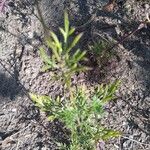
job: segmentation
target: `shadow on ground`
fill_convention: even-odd
[[[146,138],[150,138],[150,108],[149,109],[150,103],[150,91],[144,91],[138,90],[140,91],[134,91],[133,90],[131,98],[126,95],[123,99],[123,100],[126,104],[128,107],[129,112],[130,116],[127,120],[127,121],[129,125],[131,130],[135,130],[137,129],[142,132],[148,137]]]
[[[19,65],[16,53],[15,51],[9,59],[5,60],[0,59],[0,72],[1,70],[0,75],[0,97],[9,98],[7,99],[14,100],[15,100],[15,97],[20,94],[23,95],[24,92],[23,91],[25,88],[24,87],[19,80],[19,73],[20,65]],[[5,99],[0,98],[0,103],[2,99],[2,101]]]
[[[14,78],[10,77],[9,77],[4,73],[0,73],[0,97],[6,97],[12,99],[10,100],[14,100],[15,99],[15,95],[16,96],[20,93],[21,89],[20,87]]]

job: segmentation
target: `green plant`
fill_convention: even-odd
[[[49,121],[53,121],[57,119],[62,122],[65,126],[70,132],[69,139],[70,137],[70,145],[62,144],[58,144],[60,149],[69,150],[92,150],[96,149],[97,143],[101,140],[107,140],[113,137],[116,137],[120,135],[120,133],[106,128],[101,123],[103,117],[105,105],[111,100],[115,98],[114,94],[118,87],[120,81],[117,81],[112,84],[106,86],[102,85],[90,91],[84,88],[80,88],[71,85],[71,79],[74,73],[88,69],[78,63],[85,59],[86,52],[75,48],[83,33],[77,35],[70,41],[70,36],[75,32],[75,28],[70,28],[68,15],[65,11],[64,20],[64,28],[59,28],[60,32],[63,37],[63,41],[62,42],[54,32],[49,31],[49,36],[45,36],[45,41],[47,46],[50,50],[51,54],[49,56],[46,51],[42,46],[40,49],[40,55],[44,63],[42,70],[44,71],[51,70],[55,73],[54,77],[63,81],[64,85],[68,87],[67,91],[64,87],[64,94],[62,97],[58,96],[52,99],[51,97],[43,95],[37,95],[30,92],[30,98],[34,101],[35,105],[47,114]],[[96,53],[104,58],[104,56],[110,57],[102,50],[106,46],[102,43],[95,44],[92,48]],[[69,91],[69,96],[65,97],[65,93]]]
[[[95,42],[90,46],[89,45],[90,52],[94,54],[94,58],[96,59],[97,64],[101,67],[105,65],[114,55],[115,57],[115,52],[113,50],[109,51],[108,49],[111,47],[111,43],[107,42],[109,41],[102,40],[97,42],[93,41]]]
[[[79,49],[75,50],[72,55],[71,52],[75,46],[76,46],[82,35],[82,33],[79,34],[75,36],[71,43],[69,37],[75,32],[75,28],[71,27],[70,29],[68,15],[65,11],[64,20],[64,30],[63,28],[59,28],[61,35],[62,33],[63,38],[63,42],[60,41],[57,36],[54,32],[50,31],[50,36],[48,37],[46,37],[46,44],[51,51],[51,56],[48,56],[44,48],[42,46],[40,49],[40,55],[44,63],[44,65],[42,69],[44,71],[51,69],[54,71],[55,70],[57,71],[57,75],[55,75],[55,78],[60,79],[62,80],[64,84],[68,87],[70,87],[71,82],[71,78],[74,73],[85,70],[87,68],[82,66],[78,63],[82,60],[85,60],[85,56],[86,52],[85,51],[83,52]]]
[[[54,119],[58,119],[65,124],[65,126],[69,129],[71,133],[70,138],[70,145],[61,145],[61,149],[67,150],[95,150],[96,148],[97,143],[101,140],[107,140],[113,137],[117,137],[121,134],[119,132],[108,129],[101,125],[102,114],[104,113],[104,106],[111,100],[115,98],[115,96],[114,95],[118,87],[119,83],[119,81],[117,81],[112,84],[106,86],[102,85],[96,88],[93,92],[87,91],[83,88],[78,88],[73,92],[73,96],[64,100],[63,100],[59,97],[55,98],[54,100],[47,96],[42,96],[34,94],[30,94],[30,95],[32,99],[39,108],[44,111],[47,112],[49,121],[53,121]],[[88,96],[86,92],[90,93]]]

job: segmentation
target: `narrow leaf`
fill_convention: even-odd
[[[105,133],[102,137],[103,140],[109,140],[110,138],[114,138],[120,136],[122,134],[120,132],[111,130],[106,130],[106,135]]]
[[[64,23],[65,27],[65,31],[68,35],[69,29],[69,20],[67,11],[65,11],[64,16]]]
[[[40,55],[44,62],[50,65],[52,64],[52,62],[46,53],[43,47],[40,47]]]
[[[77,35],[73,41],[70,46],[67,50],[67,52],[71,52],[70,51],[74,46],[76,46],[76,45],[80,39],[82,37],[83,33],[79,33],[81,34]]]
[[[86,53],[85,51],[81,53],[75,58],[75,62],[78,62],[83,59]]]
[[[73,28],[72,26],[68,34],[69,36],[73,34],[75,30],[74,26]]]
[[[67,41],[67,35],[65,31],[61,28],[59,28],[59,29],[63,36],[65,44]]]
[[[52,31],[50,32],[53,39],[58,49],[60,54],[61,54],[62,50],[61,44],[57,37],[57,35],[53,32]]]
[[[42,72],[44,72],[52,68],[52,65],[44,65],[41,69]]]
[[[60,61],[60,57],[57,51],[57,49],[51,41],[47,40],[47,42],[46,40],[47,44],[51,49],[57,60],[58,61]]]

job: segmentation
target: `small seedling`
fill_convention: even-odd
[[[115,96],[114,95],[118,87],[119,83],[119,81],[117,81],[112,84],[106,86],[102,85],[97,88],[88,96],[86,92],[85,88],[78,88],[73,92],[73,96],[72,98],[62,99],[58,97],[55,99],[51,99],[50,97],[46,96],[42,96],[34,94],[30,94],[31,98],[40,109],[46,112],[47,112],[49,121],[54,121],[52,120],[57,119],[64,123],[66,127],[70,130],[70,145],[65,145],[59,144],[60,148],[60,149],[67,150],[96,150],[96,146],[97,144],[100,140],[104,140],[104,141],[114,137],[118,137],[120,134],[119,132],[108,129],[101,125],[101,121],[103,117],[104,111],[104,107],[107,103],[115,98]]]
[[[111,44],[106,41],[102,40],[101,41],[95,42],[91,45],[93,46],[89,46],[89,49],[92,54],[93,54],[97,64],[98,64],[99,67],[101,67],[105,66],[108,61],[115,55],[115,52],[113,50],[109,51],[106,49],[109,49],[111,45]]]
[[[64,20],[64,30],[63,28],[59,28],[60,32],[63,37],[63,39],[62,43],[54,32],[50,31],[50,36],[48,37],[46,37],[46,44],[52,53],[51,56],[48,56],[45,49],[42,46],[40,49],[40,55],[44,63],[42,70],[45,71],[49,70],[50,69],[57,72],[57,76],[56,74],[54,78],[62,80],[64,84],[68,87],[70,87],[71,83],[71,77],[77,72],[83,71],[86,70],[86,67],[81,66],[80,61],[85,60],[85,56],[86,52],[84,51],[79,50],[81,49],[74,50],[73,54],[71,54],[72,51],[75,47],[82,36],[82,33],[79,34],[75,36],[71,43],[69,37],[75,32],[75,28],[72,27],[70,28],[68,16],[68,15],[65,11]]]
[[[64,28],[59,28],[60,32],[63,37],[62,43],[54,32],[50,31],[48,38],[46,35],[45,41],[47,46],[50,50],[51,55],[48,55],[46,50],[42,47],[40,50],[40,55],[44,63],[42,70],[45,71],[51,70],[56,73],[55,78],[62,80],[65,86],[67,86],[70,92],[69,96],[65,97],[63,94],[63,98],[59,96],[52,98],[48,96],[42,95],[38,95],[30,93],[30,98],[32,99],[36,106],[46,113],[49,120],[50,121],[58,120],[64,124],[66,128],[70,131],[70,135],[68,135],[70,139],[70,143],[68,145],[63,143],[58,144],[59,149],[68,150],[95,150],[97,145],[100,141],[107,140],[111,138],[116,137],[120,135],[120,133],[107,128],[101,124],[104,112],[104,108],[107,103],[115,98],[115,93],[119,85],[119,81],[117,81],[112,84],[106,86],[102,85],[96,88],[92,91],[82,87],[78,88],[71,87],[71,79],[73,75],[77,72],[87,69],[87,68],[79,64],[80,61],[85,60],[85,54],[87,53],[78,49],[76,51],[75,47],[82,36],[82,33],[74,37],[71,43],[70,40],[70,36],[75,32],[75,28],[70,28],[69,23],[68,15],[65,11],[64,20]],[[92,48],[100,57],[101,55],[103,60],[104,56],[108,59],[109,57],[103,49],[106,46],[104,42],[96,44]],[[64,90],[65,95],[66,90]]]

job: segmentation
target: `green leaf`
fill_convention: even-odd
[[[47,37],[45,41],[48,47],[52,49],[56,49],[56,46],[53,41],[51,37],[49,37],[51,36]]]
[[[42,72],[44,72],[54,67],[52,66],[54,65],[44,65],[41,69]]]
[[[64,14],[64,19],[65,31],[67,34],[68,36],[69,28],[69,20],[67,11],[65,11]]]
[[[108,90],[109,88],[107,84],[104,89],[103,98],[104,100],[107,96],[108,94],[109,96]]]
[[[64,122],[69,129],[73,127],[74,127],[76,121],[77,115],[77,110],[76,110],[72,107],[68,107],[62,111],[60,115],[60,119]]]
[[[52,68],[57,68],[57,64],[56,66],[55,61],[48,57],[48,56],[43,48],[41,46],[40,51],[40,55],[42,59],[45,64],[42,68],[42,70],[41,68],[42,72],[44,72]]]
[[[29,95],[30,97],[37,107],[41,108],[43,111],[48,111],[48,107],[50,107],[52,103],[51,104],[52,101],[50,97],[48,96],[42,95],[32,94],[34,93],[29,93]]]
[[[119,81],[121,80],[116,80],[115,82],[109,85],[109,90],[111,94],[114,94],[116,91],[121,82]]]
[[[79,67],[79,66],[76,68],[70,69],[70,71],[66,72],[66,76],[70,76],[72,73],[77,72],[83,71],[87,70],[86,67]]]
[[[53,115],[49,115],[48,118],[48,120],[52,122],[53,121],[57,118]]]
[[[82,61],[80,60],[84,60],[83,59],[86,54],[85,50],[84,52],[77,53],[79,54],[74,57],[73,55],[74,58],[74,61],[77,62]]]
[[[37,102],[38,100],[38,96],[36,94],[30,93],[29,94],[29,95],[32,100],[32,101]]]
[[[73,27],[71,27],[70,32],[69,30],[68,36],[72,35],[75,31],[75,28]]]
[[[66,35],[66,33],[63,28],[60,27],[59,29],[63,36],[65,37]]]
[[[43,97],[32,93],[29,94],[31,99],[32,99],[32,101],[36,103],[39,107],[43,107],[44,106],[43,101]]]
[[[73,59],[77,57],[80,53],[81,50],[79,49],[77,49],[75,53],[73,55]]]
[[[40,55],[43,61],[48,64],[51,65],[52,65],[52,62],[46,53],[43,47],[40,47]]]
[[[70,88],[71,84],[71,77],[68,75],[66,79],[65,80],[65,81],[67,88]]]
[[[59,29],[63,36],[65,44],[67,41],[67,33],[61,28],[59,28]]]
[[[57,37],[57,36],[54,32],[50,31],[50,33],[55,43],[55,44],[59,51],[59,54],[61,54],[62,50],[62,46],[60,42]]]
[[[59,62],[61,59],[58,52],[57,51],[56,45],[53,44],[55,43],[51,43],[53,42],[49,40],[45,41],[47,42],[47,44],[51,49],[57,60]]]
[[[80,39],[82,37],[83,33],[81,33],[77,35],[73,41],[70,46],[67,50],[67,52],[71,52],[70,51],[74,46],[76,46],[76,45]]]
[[[96,114],[99,113],[97,114],[102,114],[104,112],[103,107],[98,99],[94,99],[96,100],[92,102],[92,109]]]
[[[103,140],[110,140],[108,139],[118,137],[122,134],[121,133],[117,131],[111,130],[106,129],[104,132],[106,132],[102,137]]]
[[[113,95],[108,96],[106,97],[101,100],[101,104],[103,104],[103,105],[107,103],[115,98]]]

